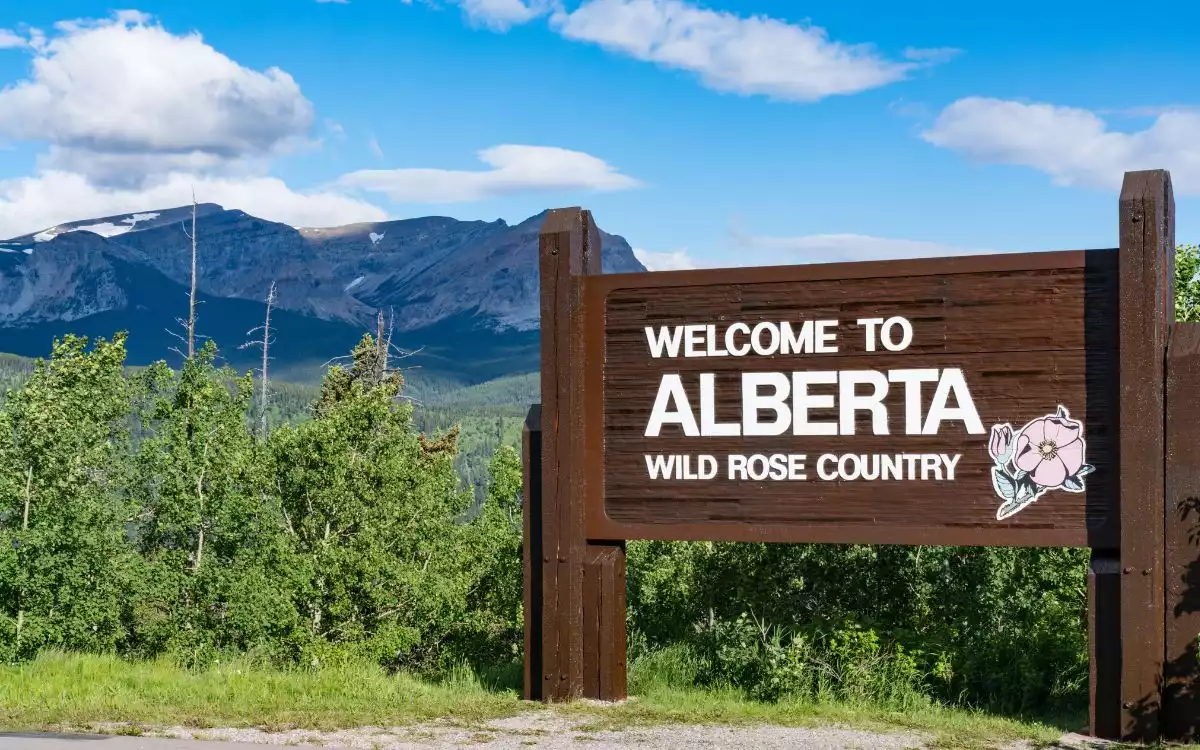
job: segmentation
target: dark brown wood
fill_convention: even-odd
[[[1121,673],[1120,606],[1121,575],[1119,558],[1115,553],[1107,551],[1093,551],[1087,576],[1089,612],[1088,619],[1089,654],[1089,725],[1092,736],[1103,738],[1115,738],[1120,735]]]
[[[598,233],[587,211],[565,209],[549,213],[541,233],[542,393],[540,467],[533,457],[536,430],[526,432],[526,695],[552,701],[583,696],[613,700],[626,695],[625,539],[656,539],[907,544],[1085,546],[1093,549],[1088,576],[1091,732],[1100,737],[1154,742],[1163,732],[1190,740],[1200,726],[1200,667],[1195,646],[1200,627],[1200,554],[1200,326],[1173,327],[1174,202],[1167,172],[1127,172],[1120,197],[1120,249],[996,255],[941,259],[600,276]],[[875,435],[870,415],[860,412],[844,422],[857,434],[687,437],[671,424],[657,437],[644,432],[663,375],[679,376],[691,404],[700,402],[699,376],[714,378],[714,421],[728,423],[739,417],[741,373],[960,368],[981,423],[969,429],[955,422],[942,434],[906,434],[908,394],[898,387],[884,397],[886,434]],[[736,452],[826,454],[958,454],[955,476],[900,481],[810,480],[649,479],[645,455],[726,455]],[[1017,432],[1029,421],[1062,413],[1064,406],[1082,426],[1090,468],[1016,515],[997,520],[989,428],[1007,423]],[[645,337],[646,327],[788,321],[796,326],[806,320],[838,320],[836,353],[652,358]],[[912,322],[913,340],[903,351],[866,351],[858,319],[895,317]],[[1060,422],[1049,425],[1039,449],[1071,462],[1048,430],[1074,429]]]
[[[1127,741],[1152,741],[1158,738],[1164,640],[1164,519],[1165,515],[1164,422],[1165,360],[1169,330],[1174,316],[1174,208],[1170,177],[1164,170],[1126,173],[1120,199],[1120,393],[1117,425],[1119,476],[1121,587],[1121,738]]]
[[[591,538],[866,543],[1117,547],[1113,426],[1116,422],[1118,254],[1115,249],[825,265],[600,276],[585,281],[585,307],[605,311],[588,317],[588,347],[605,355],[587,371],[587,420],[592,454],[604,457],[589,464],[588,532]],[[742,372],[961,367],[986,432],[969,436],[957,423],[936,436],[904,435],[905,390],[893,387],[887,396],[889,435],[872,436],[869,416],[860,412],[853,436],[809,437],[686,437],[673,425],[651,439],[643,434],[663,373],[681,374],[690,403],[698,403],[698,374],[715,374],[717,421],[736,421],[741,408],[738,381]],[[648,480],[645,454],[711,454],[721,461],[730,453],[801,453],[809,455],[808,474],[821,453],[899,453],[961,454],[954,481],[808,481]],[[1061,404],[1085,424],[1088,462],[1098,469],[1087,477],[1085,493],[1051,492],[1015,516],[997,522],[986,429],[1003,422],[1015,427],[1056,411]],[[837,319],[838,353],[736,357],[652,358],[646,341],[644,327],[788,321],[797,324],[810,319]],[[903,352],[865,352],[858,318],[906,316],[915,328],[911,345]],[[934,387],[925,385],[926,404]]]
[[[585,636],[585,697],[611,701],[626,699],[625,606],[625,550],[622,544],[593,544],[588,544],[587,561],[585,568],[584,630]]]
[[[1168,350],[1166,390],[1166,490],[1167,512],[1165,523],[1165,612],[1166,618],[1162,732],[1165,739],[1192,743],[1200,738],[1200,657],[1196,641],[1200,633],[1200,323],[1176,323],[1172,328]]]
[[[601,637],[602,581],[603,553],[601,549],[588,545],[585,554],[583,604],[583,670],[584,676],[583,697],[593,697],[600,695],[601,667]]]
[[[541,700],[543,696],[542,662],[543,602],[542,594],[543,578],[543,536],[541,532],[542,505],[541,496],[541,405],[536,404],[530,407],[523,429],[522,445],[524,502],[523,511],[523,572],[524,698],[528,700]]]
[[[623,572],[624,543],[587,542],[583,503],[586,491],[586,438],[584,426],[582,373],[587,355],[583,338],[584,314],[580,304],[581,278],[601,272],[601,237],[588,211],[572,208],[550,211],[540,233],[542,361],[542,445],[540,534],[542,539],[541,640],[535,647],[541,653],[542,700],[567,700],[583,696],[610,700],[625,697],[612,692],[614,684],[624,685],[624,652],[617,661],[600,648],[606,637],[602,630],[618,618],[624,627],[624,595],[605,588],[616,580],[604,571],[619,561]],[[536,612],[538,605],[531,603],[526,612]]]

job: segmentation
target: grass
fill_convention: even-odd
[[[179,725],[198,728],[255,727],[271,730],[298,728],[324,730],[382,724],[414,724],[440,718],[463,724],[474,724],[520,712],[522,706],[516,692],[488,690],[467,675],[455,675],[440,685],[403,675],[389,677],[380,669],[350,666],[325,668],[319,671],[281,671],[236,662],[201,671],[183,671],[166,661],[132,662],[113,657],[54,654],[20,666],[0,667],[0,726],[8,730],[85,728],[108,723],[145,727]]]
[[[179,726],[200,729],[255,727],[269,731],[304,729],[327,731],[368,726],[410,726],[436,720],[483,734],[492,732],[489,722],[542,707],[521,701],[516,690],[490,687],[463,670],[438,683],[403,675],[388,677],[381,669],[359,666],[287,671],[235,662],[200,671],[184,671],[167,662],[131,662],[114,657],[50,654],[28,664],[0,667],[0,730],[94,730],[138,734],[156,727]],[[1048,747],[1065,731],[1061,726],[1003,718],[930,704],[901,710],[862,702],[756,702],[733,690],[710,690],[676,686],[633,663],[630,676],[636,697],[620,705],[601,706],[586,701],[551,708],[574,724],[571,734],[585,736],[601,731],[675,724],[818,726],[833,724],[883,732],[909,732],[928,736],[937,750],[974,750],[1027,739]]]

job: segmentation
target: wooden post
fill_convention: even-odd
[[[1167,363],[1166,408],[1166,495],[1167,502],[1165,560],[1166,647],[1164,673],[1162,733],[1165,740],[1193,742],[1200,738],[1200,656],[1196,642],[1200,634],[1200,323],[1175,323],[1170,339]]]
[[[625,543],[590,543],[586,540],[584,506],[586,475],[584,470],[583,375],[584,357],[580,277],[601,273],[601,238],[589,212],[576,208],[549,211],[540,232],[541,356],[541,439],[532,427],[527,427],[526,496],[539,498],[526,508],[526,546],[529,551],[525,580],[526,628],[526,696],[546,701],[567,700],[582,697],[614,701],[625,698]],[[540,467],[535,468],[532,456],[534,441],[540,442]],[[531,487],[535,476],[540,479],[540,492]],[[532,571],[540,565],[540,581]]]
[[[540,593],[543,585],[543,540],[540,520],[542,516],[541,477],[542,424],[541,405],[536,403],[529,410],[523,430],[522,450],[524,499],[523,510],[523,569],[524,698],[531,701],[543,699],[542,650],[543,607]]]
[[[1089,721],[1090,733],[1097,738],[1114,739],[1121,737],[1121,662],[1120,607],[1121,579],[1119,558],[1112,552],[1098,550],[1093,551],[1087,576],[1089,613],[1088,624],[1090,680],[1089,691]]]
[[[1160,170],[1126,173],[1120,197],[1119,316],[1120,385],[1118,430],[1121,582],[1120,587],[1121,695],[1120,720],[1121,740],[1155,742],[1160,734],[1162,671],[1165,648],[1164,587],[1165,479],[1164,448],[1165,366],[1167,343],[1174,312],[1174,203],[1169,173]]]

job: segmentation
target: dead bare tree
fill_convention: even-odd
[[[190,286],[188,298],[188,315],[186,319],[177,319],[177,323],[184,329],[184,336],[170,332],[185,343],[186,353],[176,348],[171,349],[188,360],[194,359],[195,353],[197,309],[197,238],[196,227],[198,206],[193,188],[192,196],[191,232],[184,226],[183,233],[189,238],[191,245],[190,274]]]
[[[247,332],[248,337],[260,333],[262,338],[249,340],[238,348],[243,349],[258,346],[262,348],[262,356],[260,374],[260,402],[259,406],[260,430],[260,439],[265,440],[267,435],[267,410],[269,393],[268,388],[268,365],[270,360],[269,351],[272,342],[270,323],[272,309],[276,298],[276,283],[272,281],[266,300],[266,309],[263,325],[254,328]]]
[[[420,366],[402,367],[392,367],[393,359],[404,360],[414,356],[422,351],[423,347],[413,350],[406,350],[393,343],[395,324],[394,309],[389,307],[386,319],[382,309],[377,310],[375,330],[372,338],[375,347],[376,361],[370,376],[376,384],[382,383],[390,374],[398,374],[402,376],[405,371],[416,369]],[[335,365],[343,366],[353,360],[353,353],[331,358],[322,365],[323,369]],[[405,394],[399,394],[398,398],[420,406],[417,400]]]

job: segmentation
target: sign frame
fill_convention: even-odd
[[[1118,548],[1119,527],[1115,518],[1101,519],[1102,525],[1078,529],[1014,527],[1000,522],[967,529],[935,523],[893,527],[846,523],[830,523],[808,526],[735,522],[627,523],[610,518],[605,507],[605,433],[604,416],[606,333],[606,302],[612,292],[633,289],[687,288],[836,281],[856,281],[920,276],[937,277],[968,274],[1086,269],[1097,262],[1117,267],[1110,257],[1100,261],[1098,255],[1116,256],[1118,249],[993,254],[912,260],[892,260],[706,270],[615,274],[579,278],[583,336],[581,357],[572,374],[583,379],[582,425],[586,466],[584,505],[589,539],[646,539],[684,541],[732,541],[751,542],[993,546],[1025,546]],[[880,351],[881,359],[895,355]],[[979,439],[981,446],[987,443],[986,434]]]
[[[1004,254],[919,260],[613,275],[600,276],[601,237],[589,212],[576,207],[549,211],[540,232],[541,402],[530,409],[524,431],[524,573],[525,699],[550,702],[583,698],[617,701],[627,698],[626,658],[625,543],[632,538],[727,541],[1089,547],[1088,601],[1090,733],[1099,738],[1135,741],[1200,738],[1200,574],[1200,418],[1200,390],[1189,386],[1200,377],[1200,323],[1174,322],[1174,199],[1170,175],[1164,169],[1125,173],[1119,201],[1119,247],[1115,250]],[[754,528],[753,524],[629,524],[610,518],[604,509],[604,424],[605,298],[615,290],[715,283],[831,279],[911,274],[922,265],[927,272],[1084,267],[1099,253],[1116,253],[1118,366],[1107,368],[1117,403],[1112,416],[1115,447],[1113,464],[1116,510],[1102,533],[995,527],[987,538],[938,525],[875,529],[868,526],[791,529]]]

